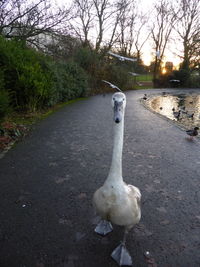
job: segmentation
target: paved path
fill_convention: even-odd
[[[93,230],[97,221],[93,211],[91,200],[93,193],[104,181],[108,173],[112,150],[112,114],[110,104],[111,95],[92,97],[67,106],[35,126],[31,134],[6,154],[4,158],[0,160],[0,267],[113,267],[117,266],[109,255],[118,244],[123,234],[121,227],[115,227],[114,232],[103,238],[95,234]],[[127,244],[129,250],[133,258],[135,267],[200,267],[200,241],[200,192],[199,188],[200,170],[200,139],[195,142],[186,141],[184,131],[169,122],[146,109],[139,102],[145,91],[127,92],[127,106],[125,118],[125,136],[123,156],[123,175],[126,182],[136,185],[141,189],[143,199],[141,223],[129,233]],[[143,255],[144,251],[150,251],[156,265],[148,265]],[[147,93],[161,92],[161,90],[151,90]]]

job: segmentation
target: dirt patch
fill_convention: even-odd
[[[22,139],[28,132],[30,128],[26,126],[17,124],[12,122],[6,122],[8,121],[1,123],[0,134],[0,157],[2,157],[6,151],[7,151],[11,148],[14,143]]]

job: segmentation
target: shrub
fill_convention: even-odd
[[[107,76],[105,79],[109,80],[111,82],[116,85],[123,90],[126,90],[133,89],[134,82],[133,81],[132,76],[128,73],[127,69],[122,66],[118,65],[111,65],[107,67]]]
[[[171,79],[180,80],[180,86],[185,87],[190,87],[190,74],[189,70],[181,69],[179,70],[173,71]]]
[[[193,74],[192,73],[190,80],[191,87],[198,88],[200,88],[200,75],[196,74],[197,75]]]
[[[27,48],[24,43],[13,40],[6,40],[0,37],[0,65],[1,69],[0,76],[0,87],[4,88],[4,90],[10,92],[13,107],[17,110],[26,110],[34,112],[42,108],[56,104],[57,102],[69,100],[83,95],[86,93],[87,85],[87,77],[82,68],[75,63],[71,62],[56,62],[52,59],[30,48]]]
[[[73,99],[77,97],[81,97],[87,94],[87,76],[83,69],[75,63],[73,62],[58,62],[52,66],[54,75],[54,86],[57,90],[57,97],[59,101],[65,101]]]
[[[92,87],[92,90],[90,90],[90,94],[92,94],[95,92],[95,88],[98,87],[99,81],[99,79],[102,79],[104,70],[104,62],[102,54],[88,47],[83,47],[78,50],[74,57],[75,62],[87,73],[88,84],[91,89]]]
[[[74,59],[76,63],[88,73],[92,73],[91,74],[95,72],[96,68],[100,67],[100,54],[99,54],[94,50],[93,50],[88,47],[83,47],[79,49],[75,55]]]
[[[32,49],[25,47],[23,43],[12,40],[13,41],[7,41],[0,37],[0,42],[1,56],[0,60],[4,75],[4,89],[11,92],[12,98],[12,103],[15,108],[19,109],[23,109],[27,110],[34,111],[46,105],[51,97],[51,76],[50,70],[48,70],[45,57]]]
[[[4,118],[10,111],[11,110],[10,105],[9,93],[7,91],[0,89],[0,122],[2,122]]]

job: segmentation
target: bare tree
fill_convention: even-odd
[[[129,51],[131,50],[130,45],[131,47],[132,43],[130,40],[132,36],[132,30],[134,23],[135,16],[134,16],[132,11],[133,11],[134,6],[130,0],[120,0],[117,4],[120,11],[121,9],[121,15],[119,19],[118,28],[119,34],[119,38],[118,42],[119,42],[120,51],[124,56],[128,55],[128,49]],[[129,46],[129,50],[128,48]]]
[[[97,33],[97,37],[95,47],[97,51],[99,50],[103,40],[104,30],[105,32],[105,27],[107,22],[111,17],[112,13],[111,8],[111,4],[109,0],[93,0],[93,1],[95,8],[98,27]]]
[[[142,61],[141,56],[142,52],[142,48],[149,38],[151,32],[147,30],[147,23],[149,20],[149,15],[147,12],[146,14],[139,10],[139,6],[138,6],[136,1],[122,0],[120,0],[118,5],[119,5],[121,10],[121,14],[118,25],[118,36],[119,34],[118,43],[120,52],[125,55],[129,56],[133,55],[138,58],[137,59],[138,64],[141,64]]]
[[[190,67],[194,69],[197,68],[199,72],[200,75],[200,33],[197,37],[196,35],[194,40],[193,38],[193,44],[191,48],[192,48],[190,52],[191,57],[190,58]]]
[[[200,34],[200,4],[199,0],[179,0],[177,4],[178,4],[178,8],[177,6],[178,11],[176,15],[178,19],[175,29],[183,45],[183,55],[182,68],[188,70],[189,70],[190,65],[199,59]]]
[[[79,39],[83,45],[83,46],[87,46],[90,44],[89,35],[91,28],[92,30],[94,19],[94,4],[92,0],[74,0],[73,5],[74,15],[74,19],[71,23],[70,21],[71,29]]]
[[[106,44],[107,48],[110,49],[119,38],[120,33],[117,33],[117,28],[121,19],[123,15],[125,2],[127,2],[127,0],[118,0],[112,3],[111,2],[110,0],[93,0],[95,6],[97,25],[97,35],[96,44],[95,46],[97,51],[99,50],[102,44]],[[107,35],[107,37],[104,36]]]
[[[136,55],[139,63],[141,60],[141,56],[142,52],[141,52],[143,47],[148,40],[151,34],[151,32],[147,30],[146,24],[147,25],[149,19],[149,15],[145,14],[140,14],[138,17],[138,21],[135,28],[134,34],[135,36],[134,43],[136,51]]]
[[[151,28],[150,26],[151,35],[154,45],[155,54],[155,58],[153,74],[153,79],[155,83],[157,78],[160,72],[161,64],[166,48],[168,42],[174,26],[177,19],[177,17],[173,10],[171,3],[167,0],[160,0],[159,2],[155,4],[155,19],[152,23]]]
[[[110,25],[108,22],[108,26],[110,31],[110,37],[108,41],[106,46],[108,51],[109,50],[113,47],[113,46],[119,39],[120,33],[117,32],[117,29],[120,22],[120,20],[123,14],[123,9],[122,9],[120,4],[118,4],[122,1],[123,2],[124,0],[120,0],[116,2],[115,2],[113,6],[112,16],[112,20],[110,21]]]
[[[120,0],[116,2],[116,10],[118,10],[118,14],[116,22],[115,39],[116,37],[115,42],[117,46],[117,48],[120,52],[122,54],[125,56],[129,56],[130,57],[133,51],[132,50],[135,41],[136,35],[136,26],[135,28],[137,18],[139,17],[138,14],[135,1],[127,0]]]
[[[16,38],[25,40],[29,42],[34,42],[34,37],[40,34],[54,31],[55,32],[61,30],[62,26],[69,18],[69,10],[56,8],[53,8],[51,2],[47,0],[39,0],[31,2],[24,0],[4,0],[0,2],[0,34],[5,36],[7,38]]]
[[[120,11],[117,7],[115,3],[111,4],[110,0],[73,0],[73,9],[74,19],[70,23],[71,30],[74,35],[78,37],[82,44],[89,46],[93,43],[96,50],[98,51],[104,45],[106,44],[107,50],[111,48],[113,44],[116,40],[116,29],[119,21]],[[105,36],[105,32],[109,30],[109,35]]]

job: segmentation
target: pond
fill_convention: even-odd
[[[172,120],[177,122],[177,123],[186,127],[187,128],[195,126],[200,126],[200,95],[194,94],[171,94],[163,92],[163,94],[159,96],[152,96],[146,100],[144,100],[144,102],[149,108],[162,115]]]

